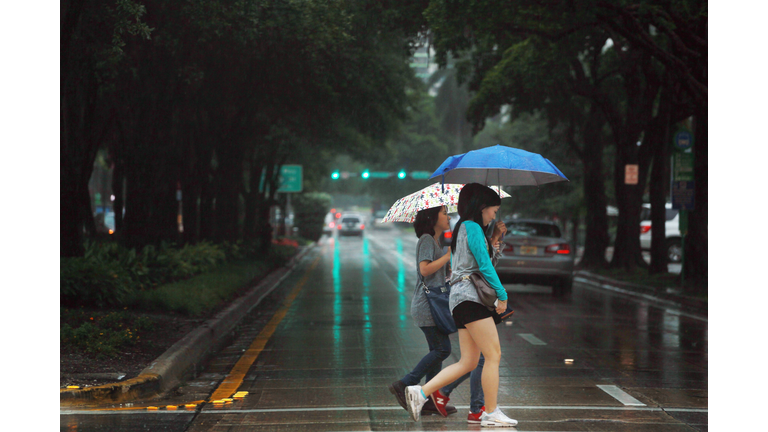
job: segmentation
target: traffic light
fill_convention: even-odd
[[[340,172],[337,170],[332,172],[331,177],[334,180],[336,180],[340,178]]]
[[[398,178],[400,179],[404,179],[406,178],[406,174],[405,170],[400,170],[398,174]]]
[[[367,169],[362,172],[361,177],[364,179],[368,179],[370,177],[370,173]]]

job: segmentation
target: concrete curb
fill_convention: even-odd
[[[317,243],[302,248],[285,266],[271,272],[245,295],[235,300],[227,307],[179,340],[155,360],[136,377],[122,382],[78,389],[60,389],[60,404],[76,404],[86,402],[124,402],[162,394],[178,386],[184,378],[200,370],[209,357],[222,348],[227,341],[228,337],[243,318],[283,281],[291,272],[293,268]]]
[[[699,314],[707,316],[708,312],[708,303],[700,299],[683,295],[674,290],[635,284],[619,281],[581,270],[574,273],[574,279],[592,286],[641,298],[670,306],[693,313]]]

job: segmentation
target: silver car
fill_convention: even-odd
[[[528,283],[544,285],[551,285],[553,289],[553,295],[560,296],[571,291],[573,280],[575,253],[568,240],[562,237],[559,227],[553,222],[541,220],[516,219],[505,221],[508,231],[502,240],[503,256],[499,259],[496,269],[501,278],[512,283]]]
[[[358,214],[343,214],[337,222],[337,228],[339,235],[354,235],[362,237],[365,227],[363,216]]]

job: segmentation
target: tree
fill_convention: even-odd
[[[83,230],[86,225],[92,225],[92,214],[87,186],[99,146],[108,135],[114,118],[113,104],[110,95],[113,89],[116,71],[125,58],[123,49],[126,39],[136,37],[147,40],[152,30],[141,20],[146,10],[141,4],[130,0],[120,0],[113,4],[93,1],[63,1],[61,5],[60,49],[61,57],[60,90],[60,166],[61,170],[60,185],[60,253],[62,257],[81,256],[84,252],[82,241]]]

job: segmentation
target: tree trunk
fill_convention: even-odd
[[[79,201],[75,198],[80,195],[76,178],[67,167],[61,166],[60,191],[60,257],[77,257],[84,255],[82,222]],[[66,160],[62,155],[62,163]]]
[[[694,204],[694,210],[689,212],[688,231],[684,244],[684,261],[683,265],[686,289],[692,293],[703,294],[708,293],[708,117],[707,106],[696,108],[695,115],[694,144],[693,148],[694,156],[694,177],[695,181]]]
[[[670,90],[665,87],[660,103],[658,115],[647,132],[649,140],[654,146],[653,151],[652,170],[650,180],[651,228],[651,263],[649,269],[650,274],[668,273],[668,260],[666,252],[666,199],[669,182],[669,156],[670,136],[669,129],[671,118],[671,99]]]
[[[240,237],[239,226],[238,217],[239,219],[238,203],[243,181],[243,174],[242,161],[237,153],[231,149],[221,149],[221,151],[217,152],[219,165],[217,169],[218,185],[216,196],[216,211],[217,229],[215,238],[219,241],[223,241],[236,242]]]
[[[584,173],[584,194],[587,211],[586,216],[586,235],[583,256],[579,264],[582,268],[605,268],[607,264],[605,254],[610,242],[608,231],[607,200],[605,192],[603,160],[603,154],[604,146],[602,132],[604,121],[597,117],[601,114],[593,109],[583,131],[584,147],[582,160]]]
[[[610,268],[622,268],[629,272],[639,267],[646,268],[647,264],[642,257],[639,238],[640,214],[643,192],[648,170],[648,161],[643,161],[640,157],[636,144],[631,145],[627,142],[617,153],[614,175],[614,183],[619,214],[616,239],[614,246],[614,253],[610,264]],[[625,185],[625,168],[627,164],[639,164],[638,185]],[[647,142],[646,147],[651,145]]]

